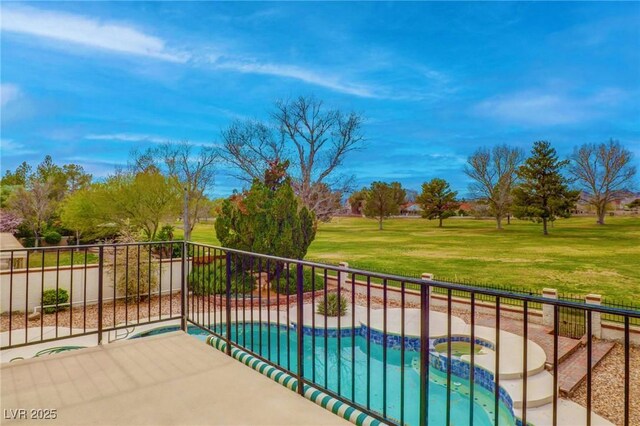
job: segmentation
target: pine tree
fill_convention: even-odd
[[[539,141],[534,143],[531,155],[519,169],[517,173],[521,183],[514,191],[514,215],[519,218],[531,220],[537,222],[542,222],[544,235],[548,235],[548,222],[552,222],[559,217],[569,217],[574,206],[578,199],[579,191],[569,190],[569,180],[562,175],[563,168],[567,166],[568,160],[559,161],[556,151],[547,141]]]
[[[456,200],[457,192],[450,189],[450,185],[443,179],[435,178],[428,182],[423,183],[422,188],[422,193],[417,197],[417,201],[423,210],[423,217],[427,218],[431,220],[436,218],[439,219],[439,227],[443,227],[443,220],[456,214],[456,211],[460,205]]]

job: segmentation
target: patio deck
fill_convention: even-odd
[[[342,425],[349,423],[198,340],[182,332],[175,332],[146,338],[113,343],[102,346],[6,364],[1,367],[1,402],[4,419],[2,423],[8,422],[5,410],[27,409],[27,419],[31,416],[29,409],[57,409],[57,420],[16,420],[21,424],[46,423],[94,425],[177,425],[181,424],[196,425],[206,424],[243,425]]]

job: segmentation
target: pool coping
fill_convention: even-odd
[[[303,396],[307,399],[350,422],[358,426],[379,426],[384,425],[384,423],[370,415],[305,383],[303,386]],[[239,348],[232,345],[230,351],[232,357],[265,376],[297,393],[299,384],[298,379],[286,372],[267,363]],[[226,353],[228,349],[228,343],[224,340],[216,336],[210,334],[205,339],[205,343],[221,351]]]

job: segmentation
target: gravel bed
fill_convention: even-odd
[[[98,304],[86,305],[86,316],[84,307],[75,307],[71,310],[67,308],[56,313],[43,314],[43,326],[56,326],[56,315],[58,326],[68,327],[72,324],[72,328],[83,329],[96,329],[98,324]],[[162,305],[162,316],[168,318],[170,313],[179,318],[181,298],[180,293],[175,293],[171,296],[167,295],[161,297],[155,296],[139,301],[139,320],[160,316],[160,305]],[[138,321],[138,306],[134,303],[125,303],[123,299],[116,302],[115,317],[115,324],[119,325],[124,323],[127,318],[129,323]],[[103,306],[103,328],[114,326],[114,305],[112,301],[106,301]],[[25,324],[25,313],[14,313],[10,323],[13,330],[24,328]],[[9,315],[3,313],[0,318],[0,331],[9,331]],[[28,327],[40,327],[42,318],[38,315],[28,319]]]
[[[592,372],[592,410],[619,426],[624,424],[624,345],[617,343],[611,351],[595,368]],[[630,350],[630,399],[629,412],[630,416],[629,425],[640,425],[640,347],[632,346]],[[587,385],[585,380],[575,392],[571,399],[586,408]]]

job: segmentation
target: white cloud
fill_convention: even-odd
[[[160,136],[143,134],[125,133],[115,133],[111,134],[90,134],[85,136],[84,139],[89,140],[119,142],[126,142],[147,143],[160,144],[176,142],[181,142],[181,139],[172,139]],[[219,145],[210,142],[194,141],[188,140],[189,144],[193,145],[210,147],[214,147]]]
[[[84,137],[89,140],[112,141],[131,142],[148,142],[161,144],[171,142],[171,140],[166,138],[161,137],[152,135],[137,134],[123,133],[117,133],[113,134],[90,134]]]
[[[346,82],[335,76],[327,74],[321,73],[297,66],[284,64],[266,63],[260,63],[256,61],[238,60],[226,60],[216,56],[212,58],[214,66],[218,69],[229,70],[243,73],[269,75],[299,80],[309,84],[327,88],[335,91],[360,97],[375,98],[380,97],[372,89],[364,85]]]
[[[37,153],[37,151],[32,149],[28,149],[24,144],[16,142],[10,139],[0,139],[0,151],[2,155],[13,156],[17,156],[33,154]]]
[[[189,64],[194,67],[211,66],[215,69],[247,74],[265,75],[295,80],[349,95],[366,98],[412,100],[421,100],[437,97],[436,94],[445,89],[449,81],[447,75],[429,68],[411,69],[409,75],[409,88],[405,85],[384,86],[383,84],[369,84],[354,80],[344,69],[329,70],[316,68],[312,65],[304,66],[294,64],[263,61],[253,57],[233,54],[219,47],[203,49],[202,45],[189,51],[172,49],[167,46],[171,42],[150,34],[129,23],[116,22],[90,16],[40,9],[22,5],[4,6],[0,18],[0,30],[7,33],[19,33],[54,41],[129,55],[154,58],[165,61]],[[362,77],[371,71],[371,63],[369,61],[354,69],[352,62],[348,67]],[[396,70],[399,65],[394,62],[387,65]],[[413,88],[417,83],[418,89]],[[210,54],[212,50],[217,54]],[[421,81],[414,81],[415,77]]]
[[[11,102],[17,99],[21,96],[21,92],[18,86],[14,84],[4,83],[0,85],[0,106],[4,107]]]
[[[474,107],[474,112],[479,115],[510,123],[529,125],[558,125],[578,123],[603,116],[614,106],[618,104],[626,97],[624,93],[616,89],[606,89],[592,95],[584,97],[575,97],[563,94],[535,91],[523,91],[495,97],[481,102]]]
[[[130,26],[116,23],[105,22],[79,15],[42,10],[23,6],[17,7],[4,5],[0,22],[0,30],[8,32],[13,32],[52,39],[127,54],[150,57],[173,62],[185,62],[190,58],[186,53],[168,50],[163,39],[146,34]]]

